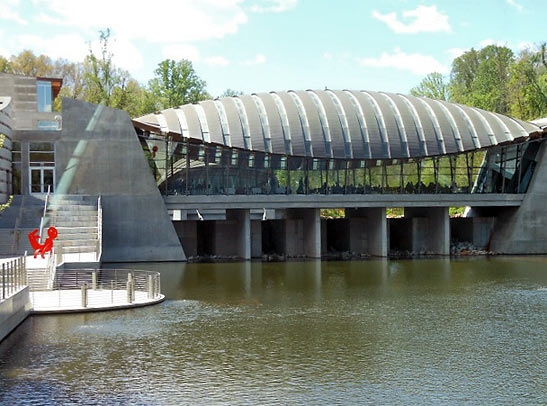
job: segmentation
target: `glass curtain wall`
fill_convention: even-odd
[[[415,159],[389,160],[344,160],[297,157],[246,151],[185,141],[176,142],[148,139],[143,145],[153,173],[162,193],[173,195],[192,195],[304,194],[410,194],[463,193],[524,193],[531,178],[535,164],[535,155],[539,147],[539,142],[530,142],[453,155]]]

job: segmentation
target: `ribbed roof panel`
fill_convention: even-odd
[[[133,120],[136,126],[156,127],[160,131],[180,134],[184,137],[219,145],[231,146],[235,148],[286,155],[342,159],[399,159],[447,154],[470,151],[520,139],[541,130],[534,124],[476,108],[426,98],[387,93],[347,90],[309,90],[305,91],[275,92],[275,96],[269,93],[232,97],[181,106],[180,110],[168,109],[158,113],[146,115]],[[185,123],[180,122],[181,117],[185,118]]]

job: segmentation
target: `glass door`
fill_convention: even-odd
[[[48,187],[50,188],[50,192],[53,193],[54,191],[54,185],[55,171],[54,167],[30,167],[30,178],[29,185],[31,194],[44,194],[48,192]]]

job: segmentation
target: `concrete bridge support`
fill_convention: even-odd
[[[285,225],[284,229],[285,243],[285,254],[288,256],[299,256],[303,255],[310,258],[321,258],[321,228],[320,209],[313,208],[311,209],[289,209],[285,211]]]
[[[245,260],[251,260],[251,229],[250,210],[246,209],[235,209],[233,210],[227,210],[226,213],[227,223],[231,225],[229,233],[224,235],[224,239],[233,239],[236,244],[236,255]],[[222,245],[216,245],[217,251]]]
[[[450,221],[447,207],[437,207],[435,208],[405,208],[405,218],[410,219],[411,247],[412,252],[416,253],[423,252],[440,255],[450,255]]]
[[[345,209],[348,227],[349,239],[349,250],[354,253],[359,254],[366,254],[374,256],[385,257],[388,253],[388,238],[387,231],[386,208],[365,208],[361,209]]]

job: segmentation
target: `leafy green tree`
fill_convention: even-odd
[[[537,69],[534,65],[534,56],[523,52],[519,61],[511,67],[509,83],[510,115],[527,120],[543,117],[547,115],[547,73],[541,71],[546,69],[540,65]]]
[[[45,55],[36,56],[31,50],[24,50],[16,56],[12,57],[10,62],[12,70],[12,73],[28,76],[41,77],[47,77],[52,75],[54,67],[51,58]]]
[[[188,103],[195,103],[212,97],[205,91],[206,82],[198,77],[192,65],[191,61],[183,59],[178,62],[168,59],[159,63],[158,67],[155,71],[155,77],[149,81],[149,89],[152,95],[156,97],[159,103],[159,108],[164,109],[179,106]]]
[[[0,56],[0,72],[5,73],[12,73],[12,67],[10,62],[7,58]]]
[[[509,48],[492,45],[482,48],[479,52],[472,49],[453,61],[451,76],[451,91],[452,101],[470,105],[487,110],[505,114],[509,111],[508,85],[510,68],[514,61],[514,54]]]
[[[449,84],[445,80],[444,76],[440,73],[435,72],[429,74],[421,81],[419,85],[411,89],[410,93],[415,96],[423,96],[431,98],[445,101],[449,99]]]
[[[113,55],[109,48],[109,41],[111,33],[109,29],[99,31],[101,51],[99,56],[95,55],[90,45],[89,53],[84,62],[84,97],[88,102],[99,104],[101,103],[111,107],[111,98],[115,88],[119,85],[122,80],[120,77],[120,73],[115,67],[112,61]]]
[[[235,90],[228,88],[218,97],[220,98],[229,97],[233,97],[242,95],[244,93],[241,91]]]

